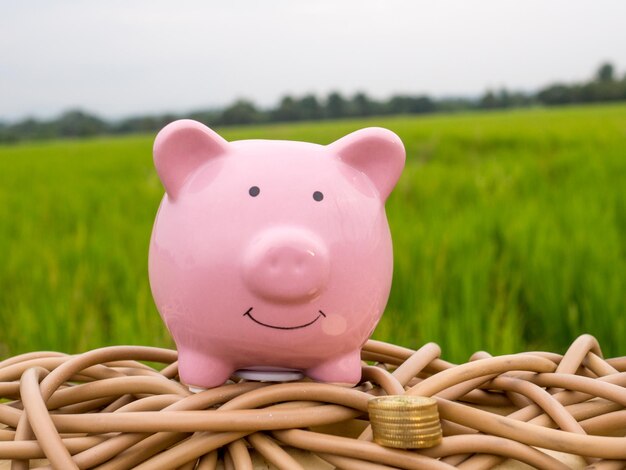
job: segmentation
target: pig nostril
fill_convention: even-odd
[[[275,270],[277,269],[279,264],[278,257],[274,255],[275,256],[271,256],[269,262],[270,260],[270,267],[273,269],[271,270]]]

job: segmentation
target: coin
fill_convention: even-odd
[[[436,400],[429,397],[397,395],[372,398],[368,403],[369,415],[375,442],[383,446],[403,449],[420,448],[428,448],[439,444],[442,439],[442,432]]]

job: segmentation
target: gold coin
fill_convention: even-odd
[[[375,442],[383,446],[404,449],[433,447],[442,441],[442,433],[436,400],[429,397],[398,395],[372,398],[367,404]]]

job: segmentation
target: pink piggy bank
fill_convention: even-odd
[[[203,124],[183,119],[166,126],[157,136],[154,146],[154,162],[166,192],[158,211],[150,243],[149,264],[150,283],[157,308],[174,339],[179,353],[179,373],[182,381],[193,387],[208,388],[223,384],[235,371],[242,377],[261,379],[286,379],[304,374],[316,381],[357,384],[361,376],[360,349],[375,328],[388,300],[393,270],[392,245],[384,204],[404,168],[405,152],[400,138],[382,127],[358,130],[326,146],[292,141],[251,140],[228,142]]]

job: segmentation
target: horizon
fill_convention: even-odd
[[[128,4],[120,0],[106,2],[63,0],[51,4],[35,0],[36,8],[19,3],[6,6],[0,19],[0,104],[0,122],[10,123],[28,118],[49,119],[75,108],[111,121],[134,116],[187,113],[199,110],[221,109],[239,99],[250,100],[263,110],[276,105],[282,96],[313,94],[321,98],[336,90],[347,98],[361,91],[377,101],[395,95],[427,95],[434,98],[478,98],[488,90],[532,92],[556,82],[573,83],[589,79],[601,63],[612,62],[620,79],[626,66],[626,30],[620,23],[626,12],[626,4],[615,0],[604,0],[591,9],[586,1],[557,0],[547,3],[537,0],[521,3],[489,0],[469,5],[459,0],[449,0],[434,4],[401,0],[346,0],[338,4],[328,0],[316,2],[277,0],[261,5],[245,0],[217,7],[198,0],[187,0],[173,5],[167,2],[142,0]]]
[[[120,123],[125,120],[146,117],[161,117],[169,115],[179,118],[196,113],[211,112],[220,113],[230,106],[240,101],[251,102],[260,113],[268,113],[277,108],[283,98],[289,97],[297,100],[308,95],[314,96],[322,105],[327,101],[328,95],[337,90],[331,90],[325,95],[318,95],[310,93],[299,95],[281,95],[275,103],[264,106],[245,98],[237,97],[231,102],[219,107],[194,108],[185,110],[166,110],[154,113],[138,112],[116,117],[110,117],[80,106],[63,109],[54,115],[43,117],[30,115],[24,116],[17,120],[0,120],[1,125],[11,125],[30,120],[41,122],[52,121],[70,113],[77,112],[100,119],[110,124]],[[384,97],[374,97],[360,90],[345,94],[339,93],[344,99],[349,100],[358,94],[363,93],[371,100],[380,103],[384,103],[395,97],[426,97],[431,99],[435,102],[442,102],[448,100],[462,100],[478,103],[483,97],[489,93],[497,94],[501,92],[507,92],[511,94],[520,93],[530,97],[536,95],[540,90],[553,85],[561,85],[570,86],[584,83],[596,79],[600,66],[609,65],[613,67],[615,80],[626,80],[626,72],[622,73],[612,62],[606,61],[598,65],[595,71],[583,79],[568,83],[556,80],[534,90],[519,90],[508,88],[504,86],[497,88],[487,88],[481,93],[469,96],[451,95],[445,96],[435,96],[427,93],[419,94],[406,93],[402,94],[394,94]],[[593,101],[588,103],[578,102],[564,104],[598,104]],[[427,113],[434,113],[446,112],[440,110],[435,110]]]

